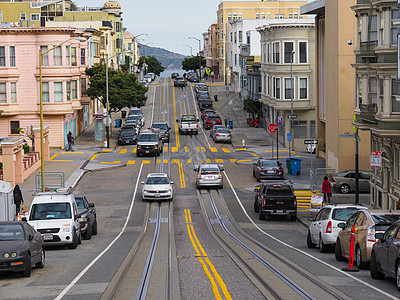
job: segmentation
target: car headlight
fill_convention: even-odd
[[[70,230],[70,225],[68,224],[64,224],[62,230],[62,232],[69,232]]]
[[[9,258],[10,254],[9,256],[9,253],[4,253],[3,256],[5,258]]]
[[[154,149],[158,149],[158,146],[154,146]]]
[[[80,219],[79,217],[79,222],[87,222],[87,218],[85,217],[81,217]]]
[[[143,192],[144,193],[148,193],[148,191],[144,189]]]
[[[11,253],[11,257],[13,258],[17,257],[17,253],[16,252],[12,252],[14,253]]]
[[[138,146],[137,149],[141,149],[141,146]]]

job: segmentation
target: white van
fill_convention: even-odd
[[[36,230],[42,234],[45,245],[66,245],[71,249],[75,249],[81,242],[80,215],[78,211],[74,196],[69,189],[58,189],[57,191],[36,193],[31,205],[27,222]]]

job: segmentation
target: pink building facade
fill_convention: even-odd
[[[85,70],[89,63],[88,43],[79,41],[74,37],[89,35],[73,28],[53,28],[40,27],[36,28],[0,28],[0,138],[10,136],[20,136],[19,128],[23,129],[25,133],[31,133],[31,127],[39,127],[40,117],[40,85],[39,48],[44,52],[61,43],[66,42],[43,56],[42,69],[44,124],[49,126],[49,137],[50,147],[61,148],[66,146],[66,136],[69,130],[76,136],[83,130],[85,119],[89,117],[92,104],[86,93],[88,82]]]

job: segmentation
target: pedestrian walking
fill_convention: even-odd
[[[327,176],[325,176],[322,185],[322,191],[324,198],[324,202],[328,204],[330,204],[330,199],[332,195],[331,190],[331,182],[329,181]]]
[[[21,190],[18,184],[17,183],[13,191],[14,201],[14,203],[16,207],[16,217],[20,212],[21,204],[23,204],[23,198]]]
[[[74,139],[72,135],[72,133],[70,130],[69,133],[67,135],[67,141],[68,143],[66,151],[73,151],[71,152],[75,151],[73,149]]]

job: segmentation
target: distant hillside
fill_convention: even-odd
[[[153,56],[157,58],[166,69],[180,69],[182,66],[182,62],[186,56],[166,50],[162,48],[147,46],[143,46],[142,44],[138,44],[140,45],[140,55],[144,55],[144,51],[147,57],[148,56]]]

